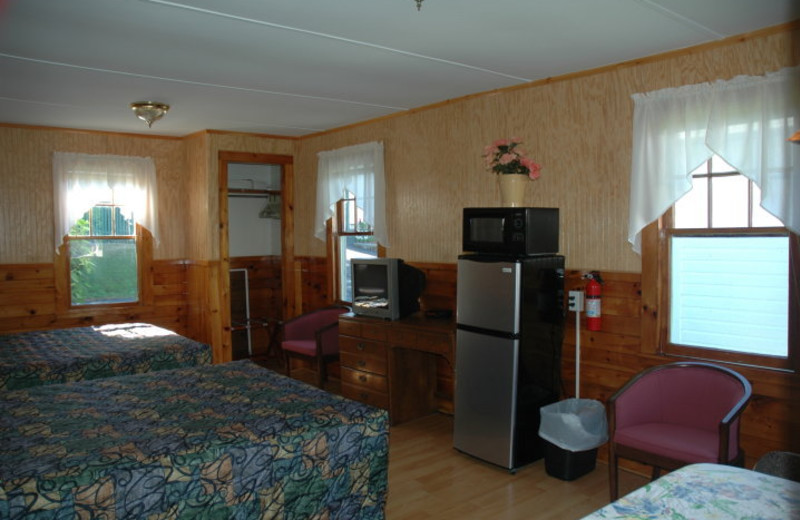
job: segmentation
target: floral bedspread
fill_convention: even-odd
[[[783,520],[800,519],[800,483],[736,467],[706,463],[687,466],[665,475],[588,516],[583,520],[610,519],[625,519],[648,520],[664,519],[677,520],[702,520],[706,519],[723,520]]]
[[[138,373],[211,363],[211,350],[208,345],[194,341],[163,328],[144,323],[128,323],[89,327],[36,331],[0,335],[0,390],[10,390],[34,386]]]
[[[388,476],[388,412],[339,397],[244,361],[5,391],[0,399],[0,519],[113,518],[121,519],[208,518],[362,519],[383,518]]]

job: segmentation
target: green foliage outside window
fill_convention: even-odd
[[[69,245],[70,259],[71,301],[73,305],[131,302],[138,300],[138,276],[136,246],[135,238],[101,238],[115,236],[129,236],[134,234],[135,224],[133,218],[126,218],[118,207],[98,206],[86,213],[72,228],[70,232],[72,238]]]

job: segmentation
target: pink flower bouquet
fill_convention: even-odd
[[[534,180],[539,178],[540,174],[541,166],[525,156],[526,152],[518,146],[522,144],[520,138],[513,138],[509,139],[500,139],[485,147],[483,155],[486,169],[497,174],[525,174]]]

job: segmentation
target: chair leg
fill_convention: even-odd
[[[325,362],[323,356],[317,356],[317,385],[320,389],[324,389],[325,371]]]
[[[286,368],[286,373],[287,377],[291,377],[291,358],[285,350],[284,352],[284,360]]]
[[[653,466],[651,476],[651,481],[653,481],[659,478],[661,473],[661,468],[657,466]]]
[[[618,499],[618,458],[611,444],[609,444],[609,458],[608,463],[609,475],[609,479],[610,501],[612,502]]]
[[[739,453],[737,455],[734,459],[729,462],[729,465],[740,467],[744,467],[745,465],[745,455],[744,450],[740,449]]]

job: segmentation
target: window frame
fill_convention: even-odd
[[[82,315],[89,311],[97,309],[107,309],[118,310],[136,308],[146,305],[152,305],[154,301],[152,266],[153,262],[153,238],[151,233],[139,223],[135,223],[135,235],[113,236],[74,236],[66,235],[56,257],[55,267],[56,275],[56,306],[58,311],[67,315],[78,314]],[[138,286],[137,301],[109,303],[73,305],[71,294],[71,277],[69,243],[72,238],[84,239],[109,238],[129,239],[134,237],[136,246]]]
[[[69,291],[68,296],[70,304],[70,308],[96,308],[110,306],[135,305],[138,304],[141,298],[141,284],[139,264],[139,260],[140,256],[138,242],[136,235],[88,235],[84,236],[70,235],[65,238],[67,261],[70,274],[68,286]],[[109,303],[86,303],[78,304],[74,303],[72,295],[74,288],[72,281],[71,270],[71,248],[72,244],[80,241],[87,241],[90,240],[133,240],[136,259],[136,271],[137,281],[136,298],[128,301]]]
[[[673,228],[674,206],[655,222],[645,228],[642,237],[642,301],[644,316],[642,327],[643,350],[666,356],[714,361],[785,371],[800,372],[800,240],[797,235],[782,227],[742,228]],[[671,269],[670,262],[671,254],[670,245],[672,236],[787,236],[789,240],[789,295],[788,354],[786,358],[729,351],[686,345],[673,344],[669,341]],[[752,208],[752,190],[749,190],[749,203]],[[753,211],[748,211],[748,223]]]
[[[70,308],[83,308],[87,307],[96,308],[104,306],[113,306],[136,305],[141,299],[141,281],[139,264],[141,256],[137,238],[137,222],[134,214],[132,218],[133,224],[133,234],[117,234],[117,210],[131,209],[127,206],[117,203],[117,197],[113,188],[110,193],[110,200],[95,203],[88,211],[89,232],[85,235],[77,235],[69,234],[64,237],[65,251],[67,257],[69,272],[68,295]],[[74,287],[72,282],[71,263],[71,247],[73,243],[88,240],[133,240],[134,252],[136,256],[136,296],[133,300],[111,303],[89,303],[75,304],[72,296]],[[100,208],[109,208],[111,213],[111,235],[96,234],[94,226],[95,218],[94,213]]]

